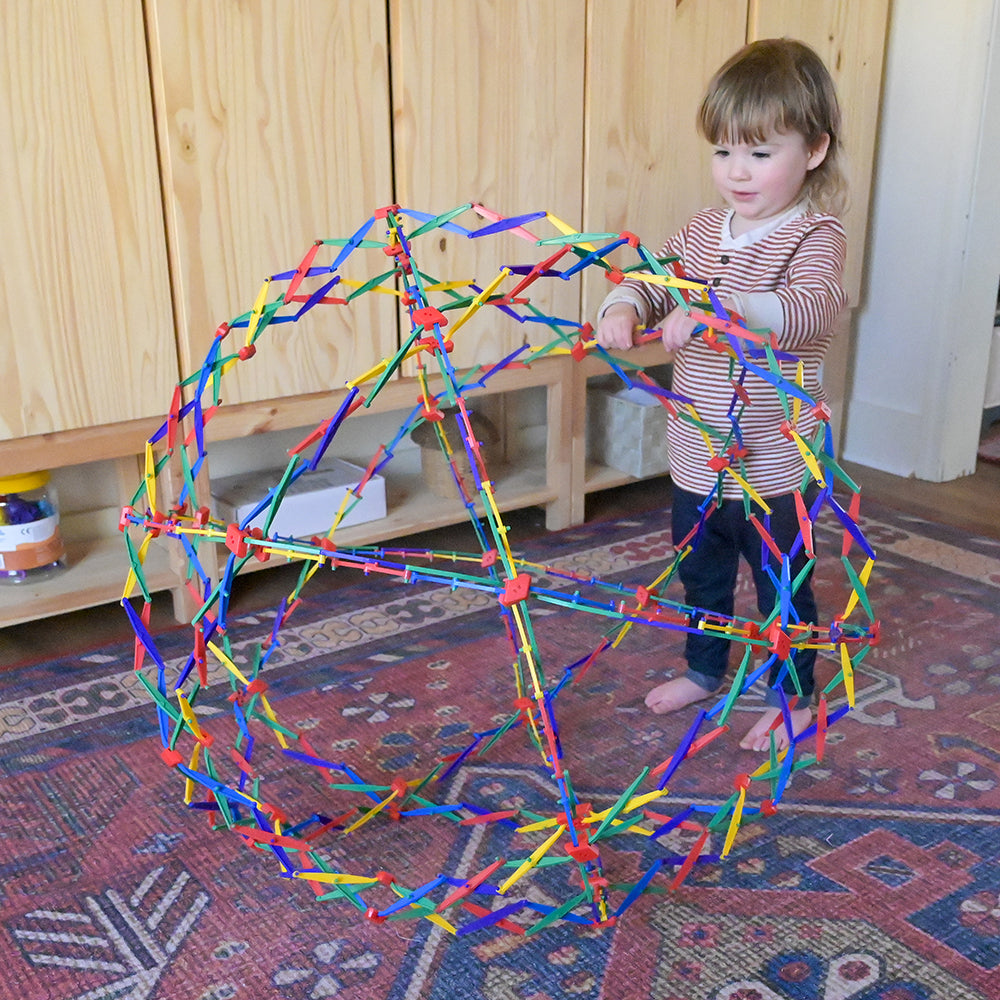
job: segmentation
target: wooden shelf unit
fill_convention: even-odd
[[[96,537],[90,541],[69,543],[67,547],[67,567],[44,578],[17,583],[4,584],[0,589],[0,628],[112,602],[120,599],[128,570],[128,561],[121,535],[114,537]],[[144,568],[149,589],[157,591],[172,590],[178,586],[177,572],[170,566],[166,553],[152,551]]]
[[[544,507],[547,527],[553,531],[583,522],[585,493],[632,481],[629,475],[586,461],[586,380],[608,370],[597,358],[587,358],[579,363],[566,354],[539,359],[527,367],[506,368],[467,394],[472,398],[536,388],[545,391],[544,445],[510,457],[495,480],[496,502],[501,512],[534,506]],[[0,587],[0,627],[119,600],[128,570],[127,554],[119,532],[72,544],[67,569],[41,581]],[[468,514],[457,498],[452,503],[433,494],[422,479],[416,454],[396,456],[387,470],[388,513],[385,518],[337,530],[338,545],[365,545],[464,521]],[[0,466],[56,468],[94,460],[122,460],[143,454],[145,442],[162,421],[139,421],[124,425],[41,436],[44,440],[0,442]],[[335,410],[348,391],[342,388],[326,393],[222,407],[206,426],[206,440],[210,443],[319,424]],[[187,617],[189,607],[182,566],[170,558],[167,546],[153,542],[145,571],[150,590],[171,590],[180,621]],[[411,410],[421,390],[417,378],[399,378],[386,384],[368,407],[371,414]],[[621,356],[645,366],[667,359],[657,343]],[[137,471],[135,483],[123,483],[122,505],[139,482]],[[277,564],[272,562],[247,564],[254,570]],[[350,419],[365,420],[365,413],[360,409]],[[430,379],[431,392],[441,389],[435,378]]]

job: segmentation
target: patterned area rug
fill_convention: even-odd
[[[233,1000],[349,998],[531,1000],[571,997],[587,1000],[968,1000],[1000,996],[1000,631],[1000,545],[868,505],[866,532],[880,554],[871,590],[883,623],[883,641],[861,665],[856,710],[833,730],[824,763],[796,774],[775,818],[743,828],[728,861],[698,867],[675,893],[656,883],[612,928],[557,925],[533,936],[494,933],[457,939],[425,921],[372,925],[342,904],[323,904],[278,876],[270,861],[183,807],[181,785],[160,760],[154,717],[132,671],[132,648],[113,647],[3,675],[0,727],[3,808],[0,820],[0,997],[22,1000]],[[433,591],[361,578],[355,586],[307,598],[271,671],[271,691],[280,714],[307,731],[318,752],[346,754],[390,776],[418,773],[433,749],[462,747],[470,729],[510,709],[505,667],[509,654],[490,601],[472,592]],[[572,729],[576,791],[603,809],[616,799],[630,764],[676,743],[687,721],[650,715],[641,704],[646,689],[679,665],[677,639],[633,631],[620,649],[594,663],[560,720]],[[338,847],[355,869],[472,874],[500,854],[502,830],[384,821]],[[642,583],[652,579],[669,554],[668,514],[599,523],[533,540],[522,549],[527,557]],[[467,788],[497,808],[537,800],[545,784],[535,756],[506,748],[454,773],[450,795]],[[567,663],[578,648],[593,648],[602,626],[570,612],[553,612],[539,640],[546,662]],[[732,743],[702,760],[680,791],[693,802],[756,761]],[[753,723],[753,703],[735,720],[735,737]],[[252,614],[266,631],[273,613]],[[619,860],[642,871],[641,856]]]

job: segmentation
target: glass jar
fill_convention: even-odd
[[[44,577],[64,567],[65,551],[59,530],[59,511],[57,497],[48,472],[39,471],[11,476],[0,476],[0,581],[19,583]]]

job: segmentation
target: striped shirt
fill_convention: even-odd
[[[804,389],[816,402],[825,399],[819,373],[832,336],[834,321],[848,301],[842,282],[846,248],[845,230],[835,216],[807,213],[800,204],[766,225],[734,238],[730,231],[731,209],[704,209],[664,245],[660,255],[679,255],[686,276],[706,281],[720,299],[730,299],[750,329],[768,328],[777,335],[780,351],[793,353],[804,367]],[[732,466],[762,497],[784,495],[800,488],[806,467],[797,443],[782,432],[788,418],[776,388],[748,370],[742,386],[749,400],[738,421],[746,455]],[[738,363],[731,373],[729,355],[712,350],[701,338],[695,338],[675,355],[672,390],[692,399],[699,421],[711,427],[712,453],[718,455],[733,443],[730,413],[734,398],[733,380],[741,375]],[[712,456],[701,431],[683,418],[670,416],[667,431],[672,479],[682,488],[705,497],[715,488],[719,473],[708,465]],[[675,303],[663,286],[626,280],[602,302],[601,315],[612,303],[628,302],[636,308],[642,326],[656,326]],[[808,443],[814,440],[818,419],[811,405],[803,403],[793,428]],[[725,474],[723,496],[742,497],[742,486],[733,476]],[[796,361],[781,361],[782,376],[791,381],[796,377]],[[743,403],[737,398],[734,413],[738,413]],[[767,368],[763,358],[755,364]]]

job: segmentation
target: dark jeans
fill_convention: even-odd
[[[679,575],[685,589],[685,603],[699,610],[728,616],[733,613],[735,589],[741,553],[750,565],[756,590],[758,608],[764,619],[771,616],[778,598],[777,589],[762,565],[762,554],[780,581],[782,567],[746,516],[743,500],[726,500],[707,519],[691,552],[680,563]],[[690,679],[709,691],[718,689],[727,670],[731,640],[700,631],[686,635],[685,655]],[[770,533],[781,552],[788,552],[800,532],[794,494],[766,498],[771,510]],[[677,547],[699,522],[703,498],[673,486],[672,538]],[[790,621],[815,623],[818,617],[809,574],[791,600]],[[793,663],[806,702],[811,698],[814,688],[813,672],[816,650],[792,650]],[[792,582],[809,559],[801,547],[791,562]],[[773,687],[784,664],[777,657],[770,670],[769,685]],[[788,697],[797,693],[793,679],[786,674],[780,685]],[[753,515],[763,522],[763,510],[752,504]],[[781,704],[776,692],[769,692],[768,703]]]

